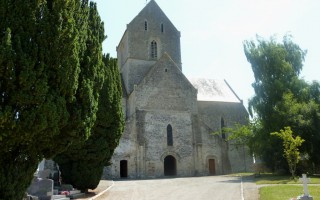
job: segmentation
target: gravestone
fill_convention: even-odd
[[[38,168],[37,171],[43,171],[45,168],[45,159],[44,159],[38,164]]]
[[[48,179],[51,174],[51,170],[49,169],[44,169],[46,170],[42,170],[38,171],[37,177],[40,179]]]
[[[53,195],[53,180],[47,179],[39,179],[37,180],[36,180],[31,184],[27,190],[27,193],[33,196],[37,196],[39,199],[40,200],[51,200]]]
[[[298,200],[313,200],[313,198],[314,197],[310,196],[308,189],[307,184],[310,183],[310,179],[308,178],[307,178],[306,174],[302,174],[302,178],[299,178],[299,179],[303,184],[304,191],[304,195],[299,196],[297,199]]]
[[[72,185],[70,184],[61,184],[60,189],[62,191],[72,191],[74,189]]]
[[[50,180],[51,178],[54,182],[54,186],[56,187],[59,187],[61,184],[60,180],[61,182],[60,175],[60,171],[56,170],[58,171],[55,171],[51,172]]]

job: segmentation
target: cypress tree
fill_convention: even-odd
[[[105,65],[106,79],[100,93],[99,104],[99,108],[97,114],[97,119],[93,131],[88,140],[80,144],[71,146],[67,151],[59,155],[55,159],[59,164],[62,175],[63,182],[71,184],[75,187],[85,192],[89,189],[94,189],[98,185],[102,175],[104,167],[110,164],[109,162],[114,151],[118,144],[123,131],[124,121],[121,102],[122,92],[120,77],[116,59],[110,58],[107,54],[103,59]]]
[[[100,74],[101,64],[91,65],[87,60],[96,59],[85,55],[89,46],[86,42],[88,37],[88,22],[89,12],[87,0],[51,0],[43,1],[1,0],[0,5],[0,133],[0,199],[11,200],[21,199],[26,189],[29,185],[39,162],[43,158],[50,158],[63,151],[70,145],[88,139],[95,121],[98,102],[98,93],[102,86],[104,76]]]

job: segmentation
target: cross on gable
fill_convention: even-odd
[[[299,180],[303,183],[304,191],[304,196],[309,196],[309,194],[307,184],[310,183],[310,179],[308,178],[307,178],[306,174],[302,174],[302,178],[299,178]]]

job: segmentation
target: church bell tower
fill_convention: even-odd
[[[151,0],[131,22],[127,26],[127,28],[117,48],[118,65],[120,69],[126,92],[129,94],[133,91],[134,85],[138,85],[143,79],[149,70],[165,52],[169,55],[179,68],[182,71],[180,44],[180,33],[171,22],[154,0]]]

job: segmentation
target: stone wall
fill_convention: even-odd
[[[139,109],[150,110],[163,110],[188,111],[192,113],[196,113],[197,111],[196,89],[193,87],[174,62],[168,54],[164,54],[162,58],[156,63],[148,73],[141,83],[137,86],[136,91],[136,105]]]
[[[237,146],[231,141],[226,142],[222,137],[222,135],[218,135],[212,136],[212,133],[215,132],[220,131],[222,125],[221,119],[223,119],[225,127],[234,127],[235,123],[246,124],[248,119],[248,114],[242,103],[220,102],[198,102],[198,106],[199,116],[203,124],[201,131],[203,142],[202,146],[203,150],[203,154],[209,156],[209,154],[218,158],[217,168],[217,173],[221,173],[223,174],[228,173],[248,171],[252,171],[252,156],[249,152],[247,148],[242,146]],[[228,137],[228,134],[225,136]]]
[[[153,173],[150,173],[151,169],[147,167],[147,177],[162,177],[164,174],[164,158],[169,155],[173,156],[177,162],[177,176],[188,176],[193,175],[194,166],[193,157],[193,139],[191,117],[190,113],[186,112],[177,112],[171,111],[161,112],[147,112],[145,116],[144,123],[145,128],[143,137],[146,144],[145,148],[146,154],[145,161],[147,164],[147,166],[152,163],[151,167],[155,167]],[[167,139],[167,128],[169,124],[172,128],[173,142],[173,146],[168,146]]]
[[[107,167],[104,169],[103,178],[106,179],[116,179],[120,178],[120,161],[125,160],[129,163],[127,167],[128,171],[127,176],[128,174],[128,178],[137,178],[137,162],[136,164],[138,150],[136,130],[136,122],[135,117],[132,117],[126,120],[125,129],[121,138],[118,146],[115,150],[113,156],[111,160],[112,165]]]
[[[127,90],[125,91],[129,94],[133,91],[134,87],[134,85],[138,85],[143,79],[152,66],[155,64],[155,61],[140,60],[129,58],[128,58],[122,67],[121,72],[122,77],[124,81],[124,85],[123,87]]]
[[[126,62],[126,60],[130,57],[129,53],[128,38],[128,33],[126,30],[124,34],[122,37],[121,42],[120,40],[119,44],[116,49],[117,50],[118,66],[120,70],[119,71],[121,72],[123,67]]]
[[[199,115],[202,121],[214,131],[220,130],[221,128],[221,118],[223,118],[225,127],[233,127],[235,123],[246,124],[249,116],[245,108],[242,103],[224,102],[211,102],[199,101],[198,104]]]

